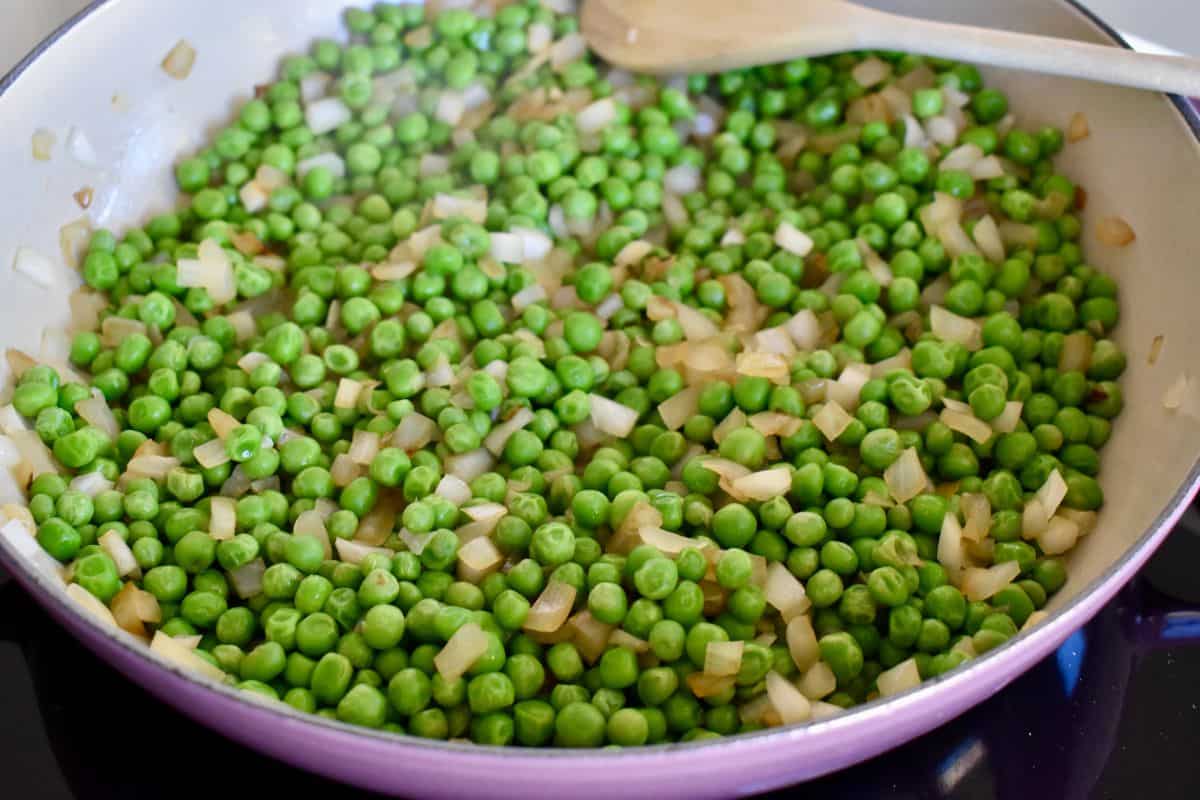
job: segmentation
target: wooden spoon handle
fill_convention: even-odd
[[[886,15],[886,19],[871,19],[869,32],[863,32],[867,47],[897,49],[1002,67],[1061,75],[1200,98],[1200,59],[1140,53],[1122,48],[1084,43],[1070,40]]]

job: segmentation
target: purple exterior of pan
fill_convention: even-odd
[[[707,742],[631,749],[576,752],[563,750],[502,748],[429,741],[369,731],[300,712],[194,675],[165,662],[128,635],[97,623],[50,585],[51,578],[33,569],[0,537],[0,561],[49,613],[88,647],[155,696],[231,738],[295,766],[371,790],[422,797],[506,797],[567,794],[578,798],[632,796],[704,798],[748,795],[808,779],[857,763],[935,728],[1002,689],[1082,626],[1129,581],[1164,539],[1197,492],[1200,467],[1193,467],[1184,485],[1123,558],[1046,621],[972,662],[969,669],[957,670],[887,700],[876,700],[844,715],[814,723]],[[1200,118],[1187,102],[1174,97],[1177,108],[1200,139]],[[1119,44],[1121,38],[1094,19]],[[63,33],[60,29],[34,56]],[[104,4],[95,2],[85,14]]]

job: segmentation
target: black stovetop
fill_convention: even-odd
[[[881,757],[784,793],[799,796],[885,798],[1143,798],[1200,798],[1200,610],[1200,591],[1200,512],[1195,505],[1146,569],[1083,630],[1071,637],[1057,652],[987,702],[932,733]],[[0,571],[0,798],[62,800],[217,797],[366,798],[369,794],[319,779],[233,744],[150,698],[62,631]]]

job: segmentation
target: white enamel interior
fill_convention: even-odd
[[[171,164],[201,144],[250,95],[255,84],[269,81],[281,54],[304,48],[315,36],[338,36],[341,3],[330,0],[209,0],[203,3],[114,0],[99,6],[31,63],[0,98],[0,157],[6,189],[0,196],[0,344],[37,351],[42,329],[66,322],[68,283],[54,291],[37,287],[11,271],[16,247],[30,246],[59,262],[58,227],[82,214],[71,195],[86,184],[97,194],[88,215],[95,225],[120,229],[174,203]],[[1169,383],[1182,373],[1196,374],[1194,310],[1200,295],[1200,273],[1193,264],[1200,247],[1200,157],[1195,136],[1165,96],[1033,75],[987,71],[988,81],[1008,91],[1021,124],[1065,124],[1074,111],[1085,111],[1091,123],[1091,138],[1066,148],[1061,168],[1087,190],[1085,251],[1089,261],[1120,279],[1122,319],[1116,336],[1130,356],[1123,382],[1127,406],[1104,453],[1103,484],[1108,499],[1098,526],[1073,555],[1070,583],[1054,602],[1059,607],[1106,572],[1148,529],[1188,479],[1200,451],[1200,421],[1165,413],[1160,401]],[[926,16],[1102,42],[1109,40],[1083,15],[1064,4],[1034,0],[965,4],[955,0],[895,0],[872,3],[882,8],[917,11]],[[1136,230],[1137,242],[1121,250],[1101,246],[1094,238],[1094,221],[1108,214],[1121,214]],[[158,64],[181,36],[197,47],[198,55],[191,77],[181,82],[168,77]],[[73,125],[86,132],[102,163],[102,169],[84,167],[68,157],[63,143]],[[31,159],[31,136],[36,128],[51,128],[59,139],[49,163]],[[1146,363],[1151,341],[1161,334],[1166,342],[1156,365]],[[0,495],[10,500],[17,490],[7,475],[0,476]]]

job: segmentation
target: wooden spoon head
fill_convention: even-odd
[[[584,0],[580,26],[591,48],[611,63],[635,71],[653,73],[711,72],[854,49],[860,42],[860,26],[871,12],[840,0]]]

